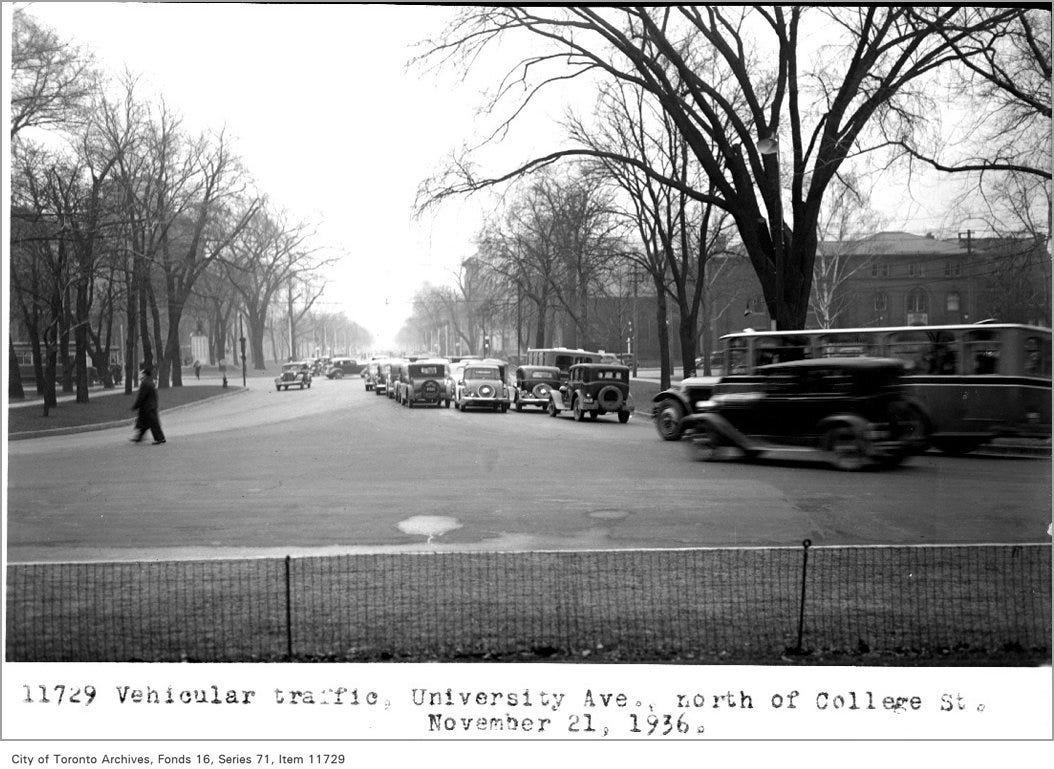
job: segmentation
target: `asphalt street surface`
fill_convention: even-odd
[[[842,473],[820,464],[793,462],[693,462],[682,444],[662,442],[643,413],[622,426],[612,415],[584,424],[534,411],[508,414],[404,407],[365,390],[361,379],[316,380],[311,390],[276,392],[267,380],[253,380],[249,391],[162,415],[167,445],[130,444],[131,427],[8,443],[8,559],[12,562],[293,555],[316,553],[474,549],[506,550],[798,545],[807,537],[815,544],[913,544],[1047,541],[1051,522],[1051,463],[1049,459],[922,456],[893,471]]]

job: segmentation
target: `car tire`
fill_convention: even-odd
[[[502,413],[507,413],[509,409],[509,404],[507,403],[502,403],[500,407],[501,414]]]
[[[551,398],[546,406],[546,410],[550,417],[556,418],[559,412],[555,405],[555,403]]]
[[[581,422],[585,419],[585,414],[582,409],[580,404],[580,400],[576,398],[572,403],[572,408],[573,418],[575,422]]]
[[[619,410],[617,416],[618,414],[618,420],[621,424],[625,424],[629,422],[630,416],[630,412],[625,410]]]
[[[868,459],[865,442],[852,428],[846,425],[832,427],[827,433],[824,445],[830,456],[830,463],[837,469],[850,472],[861,470],[866,466]]]
[[[655,426],[659,435],[664,441],[679,441],[683,433],[681,422],[685,415],[684,408],[675,400],[666,399],[661,402],[655,415]]]

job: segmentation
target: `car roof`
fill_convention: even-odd
[[[608,363],[579,363],[571,366],[571,368],[577,369],[596,370],[606,370],[617,369],[629,372],[629,367],[620,364]]]
[[[760,366],[755,370],[761,372],[783,370],[792,370],[804,368],[840,368],[850,370],[865,371],[889,368],[906,369],[904,362],[896,358],[866,357],[832,357],[826,358],[803,359]]]
[[[531,365],[522,365],[516,369],[525,371],[541,371],[554,372],[558,374],[560,373],[560,369],[555,366]]]

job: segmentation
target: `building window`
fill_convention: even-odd
[[[909,277],[915,278],[920,277],[924,277],[924,265],[920,263],[914,263],[909,265],[908,272]]]
[[[926,313],[928,310],[928,299],[925,291],[919,288],[910,291],[907,296],[907,312],[917,314]]]
[[[874,310],[879,313],[883,313],[887,311],[888,307],[888,296],[884,293],[877,293],[874,298]]]
[[[944,265],[944,277],[957,277],[961,275],[961,263],[957,261],[955,262],[947,261]]]
[[[888,264],[880,262],[873,262],[871,270],[872,277],[888,277],[889,273],[889,268]]]
[[[946,310],[949,312],[960,312],[960,294],[957,292],[949,292],[946,296]]]

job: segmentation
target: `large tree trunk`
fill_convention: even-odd
[[[89,403],[89,384],[87,359],[89,346],[87,325],[89,312],[88,287],[82,280],[77,287],[76,294],[76,317],[78,321],[74,330],[75,352],[75,359],[74,363],[76,395],[75,399],[77,403]]]
[[[13,338],[9,333],[9,399],[14,400],[24,400],[25,396],[23,387],[20,367],[13,343]]]
[[[664,390],[670,387],[671,379],[671,368],[668,320],[668,309],[665,288],[660,280],[656,280],[656,324],[658,339],[660,363],[660,389]]]

